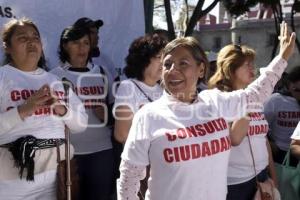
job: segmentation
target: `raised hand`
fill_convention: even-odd
[[[294,50],[296,34],[294,32],[290,34],[288,30],[288,28],[287,23],[283,21],[280,26],[280,36],[278,37],[280,41],[280,50],[279,54],[283,59],[288,60],[289,58],[292,54]]]

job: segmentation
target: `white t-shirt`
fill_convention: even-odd
[[[206,199],[222,199],[226,196],[227,190],[227,182],[226,182],[228,162],[231,145],[229,135],[228,122],[222,117],[222,113],[231,118],[241,117],[242,113],[235,106],[243,104],[245,99],[240,97],[240,91],[234,93],[222,94],[217,90],[207,90],[200,93],[198,97],[198,101],[192,104],[188,104],[180,102],[171,96],[165,93],[160,99],[152,103],[146,105],[135,114],[131,129],[122,155],[122,159],[135,165],[144,166],[151,164],[150,173],[150,177],[148,181],[148,190],[146,194],[146,199],[161,200],[167,199],[178,200],[187,199],[191,200]]]
[[[118,198],[125,199],[134,196],[136,187],[128,184],[136,184],[140,176],[140,170],[138,175],[135,174],[135,168],[139,169],[151,164],[150,177],[148,181],[148,190],[146,193],[146,200],[163,200],[167,199],[178,200],[186,199],[193,200],[205,199],[212,200],[222,200],[226,199],[227,187],[227,173],[230,149],[231,145],[229,135],[228,122],[236,120],[246,115],[247,112],[254,112],[257,105],[262,103],[271,93],[274,86],[287,65],[287,62],[279,57],[276,57],[262,72],[259,78],[249,85],[245,90],[241,90],[230,92],[221,92],[217,89],[211,90],[205,90],[198,94],[198,98],[194,103],[190,104],[184,103],[165,93],[159,100],[148,104],[143,107],[135,114],[124,149],[122,156],[121,176],[118,182]]]
[[[232,185],[242,183],[247,181],[251,179],[255,176],[252,158],[248,139],[247,135],[238,146],[233,146],[231,150],[229,161],[228,173],[227,184]],[[251,146],[252,146],[253,155],[256,167],[256,173],[259,174],[262,170],[266,168],[268,164],[268,153],[266,141],[266,135],[268,131],[268,124],[264,117],[263,113],[259,112],[255,113],[251,113],[250,116],[251,120],[249,126],[248,133],[247,133],[250,137]]]
[[[111,88],[107,87],[109,79],[105,80],[103,76],[101,75],[99,66],[90,64],[90,62],[86,67],[90,70],[86,72],[78,72],[67,70],[70,68],[70,64],[66,63],[64,66],[55,68],[50,72],[57,75],[61,79],[64,77],[73,83],[74,89],[76,93],[82,101],[84,103],[86,111],[89,117],[88,120],[88,127],[84,133],[85,134],[71,135],[71,142],[73,145],[75,150],[75,154],[87,154],[101,151],[113,148],[112,147],[111,138],[111,129],[101,122],[96,116],[93,109],[100,103],[105,105],[106,95],[110,96],[109,97],[109,103],[113,103],[113,98],[111,92]],[[110,111],[106,109],[107,113]]]
[[[295,98],[277,93],[274,93],[270,98],[265,104],[264,109],[264,113],[267,120],[269,124],[269,129],[270,127],[269,133],[272,138],[277,146],[282,150],[287,151],[289,148],[291,142],[290,138],[294,131],[300,119],[300,106]]]
[[[157,84],[154,86],[149,86],[142,82],[135,79],[128,79],[123,81],[122,81],[119,86],[115,97],[114,110],[119,106],[121,105],[125,105],[129,107],[133,113],[136,113],[141,107],[149,102],[148,97],[147,99],[146,94],[152,101],[156,100],[160,97],[161,97],[163,91],[159,84]],[[134,81],[143,91],[143,92],[132,82]],[[142,93],[144,92],[145,94]]]
[[[118,75],[116,68],[113,62],[108,55],[104,54],[106,53],[100,50],[100,56],[98,57],[93,57],[92,59],[94,64],[100,66],[104,68],[107,74],[108,73],[111,77],[113,81]]]
[[[292,134],[291,139],[298,140],[300,140],[300,122],[298,122],[298,124],[295,130],[294,131],[293,136]]]
[[[64,90],[61,83],[56,76],[39,68],[37,70],[30,72],[25,72],[9,65],[6,65],[0,68],[0,114],[1,118],[0,135],[0,144],[5,144],[14,141],[19,138],[27,135],[31,135],[37,138],[43,139],[58,138],[65,138],[64,128],[66,123],[72,132],[81,132],[86,128],[87,122],[87,116],[84,108],[81,102],[74,93],[70,92],[68,119],[62,120],[61,118],[53,117],[53,110],[49,107],[42,108],[38,110],[31,116],[27,117],[23,120],[21,120],[16,107],[23,104],[25,100],[44,85],[48,84],[52,90],[54,90],[57,96],[62,99],[64,98]]]

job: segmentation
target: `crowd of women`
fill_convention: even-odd
[[[69,129],[71,133],[72,154],[78,166],[79,184],[79,200],[110,200],[115,192],[119,200],[147,199],[152,200],[207,200],[252,200],[257,190],[257,181],[264,182],[268,180],[276,187],[278,183],[274,162],[281,163],[288,151],[292,151],[292,165],[298,165],[300,154],[300,65],[296,67],[285,77],[284,86],[278,93],[271,93],[287,66],[295,45],[295,33],[289,33],[287,24],[283,22],[279,36],[280,48],[278,55],[265,68],[261,68],[260,74],[256,79],[255,58],[255,51],[248,46],[229,44],[218,52],[216,72],[210,77],[205,77],[210,66],[205,53],[196,39],[192,37],[180,38],[170,41],[159,33],[140,37],[134,40],[129,48],[124,72],[128,79],[121,81],[116,92],[112,77],[104,66],[97,65],[93,59],[96,49],[98,57],[101,52],[97,48],[99,26],[103,25],[102,20],[94,21],[85,17],[62,30],[58,52],[58,56],[61,62],[61,66],[45,66],[45,62],[39,30],[31,20],[23,18],[9,21],[3,28],[2,38],[5,55],[4,64],[0,70],[0,199],[11,200],[56,200],[56,192],[57,152],[61,153],[60,158],[65,160],[65,129]],[[120,166],[115,158],[114,139],[124,145]],[[196,87],[200,80],[207,80],[208,89],[198,92]],[[114,120],[110,119],[110,113],[114,114]],[[69,87],[62,80],[68,80]],[[46,67],[53,68],[49,73]]]

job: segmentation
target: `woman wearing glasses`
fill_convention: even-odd
[[[231,150],[229,159],[227,183],[228,187],[227,200],[249,200],[253,198],[257,189],[256,182],[256,174],[259,182],[265,182],[268,178],[268,172],[272,179],[276,181],[274,163],[272,159],[271,149],[266,136],[268,131],[268,124],[263,114],[263,104],[257,104],[255,108],[256,110],[248,114],[248,118],[241,119],[233,122],[230,128],[231,134],[231,141],[233,146]],[[255,77],[255,66],[254,68],[255,51],[247,46],[227,45],[218,52],[217,65],[217,70],[216,72],[209,81],[209,88],[216,88],[221,91],[228,92],[240,90],[245,88],[254,81]],[[237,131],[240,137],[232,137],[235,133]],[[253,161],[255,164],[255,172],[254,169]]]

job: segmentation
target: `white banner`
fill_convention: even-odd
[[[4,23],[13,18],[27,17],[33,20],[38,27],[43,41],[43,45],[47,62],[49,68],[55,68],[59,63],[57,53],[60,35],[63,29],[68,26],[73,24],[78,18],[84,17],[88,17],[93,20],[102,19],[104,23],[99,32],[101,52],[108,56],[113,62],[116,68],[123,68],[125,64],[124,59],[127,54],[128,48],[132,41],[139,36],[144,35],[144,16],[143,1],[139,0],[0,0],[0,29],[2,29]],[[0,56],[3,61],[3,49],[1,48]]]

